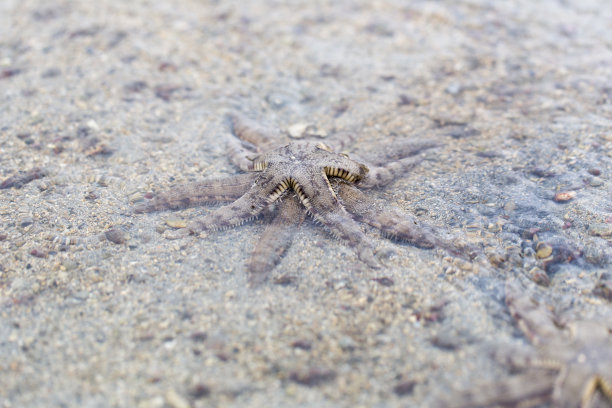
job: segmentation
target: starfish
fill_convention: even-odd
[[[522,364],[522,372],[504,381],[479,387],[452,397],[453,403],[442,405],[456,407],[531,406],[550,401],[554,407],[572,408],[577,407],[612,407],[612,322],[605,323],[600,321],[584,320],[576,320],[565,323],[552,317],[545,308],[533,301],[529,295],[514,282],[509,282],[506,286],[506,303],[519,328],[527,338],[537,349],[535,355],[527,356]]]
[[[372,188],[387,184],[422,160],[418,153],[437,145],[426,141],[401,143],[385,149],[379,159],[383,164],[373,160],[371,165],[336,152],[328,145],[314,141],[296,141],[274,148],[281,131],[263,127],[241,115],[233,114],[228,116],[234,135],[228,140],[231,161],[244,172],[234,176],[177,186],[158,194],[135,208],[136,213],[185,208],[213,202],[232,202],[190,222],[179,236],[235,227],[263,214],[272,219],[255,248],[247,266],[252,284],[263,281],[269,271],[277,265],[291,242],[294,232],[308,214],[325,227],[336,237],[347,242],[361,260],[373,269],[381,266],[374,254],[373,246],[358,224],[359,220],[381,230],[385,235],[426,248],[441,247],[458,250],[455,241],[436,237],[433,228],[423,225],[413,216],[399,209],[380,204],[363,193],[360,188]]]

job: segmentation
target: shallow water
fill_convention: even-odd
[[[0,192],[0,389],[4,406],[286,406],[427,406],[452,390],[470,389],[480,380],[500,380],[510,376],[510,368],[494,357],[495,350],[534,350],[511,317],[504,302],[504,283],[516,277],[535,298],[563,317],[612,321],[610,299],[612,128],[610,9],[605,2],[410,2],[294,2],[285,5],[266,2],[106,2],[95,7],[88,2],[3,1],[0,7],[0,183],[21,171],[41,167],[50,175]],[[408,175],[371,194],[477,246],[483,252],[473,262],[381,238],[376,230],[364,227],[385,267],[371,271],[345,244],[307,220],[267,284],[249,289],[244,265],[266,222],[262,219],[236,229],[176,240],[164,238],[167,218],[187,219],[208,212],[210,207],[136,215],[130,210],[150,192],[162,191],[175,184],[238,173],[227,158],[225,113],[234,109],[289,133],[298,124],[312,125],[334,138],[351,141],[344,149],[357,157],[404,138],[430,138],[444,143]],[[81,244],[64,246],[48,239],[57,236],[85,238]],[[114,228],[111,242],[103,234]]]

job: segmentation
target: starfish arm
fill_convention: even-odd
[[[578,320],[567,323],[565,326],[569,329],[571,337],[573,341],[582,344],[586,344],[590,343],[597,344],[605,344],[607,341],[612,347],[612,329],[608,328],[606,324],[598,320]],[[612,348],[608,354],[608,358],[612,358]],[[608,373],[612,376],[612,365],[609,369]]]
[[[267,175],[261,174],[251,186],[249,190],[234,202],[225,206],[219,208],[202,217],[193,220],[187,225],[187,229],[193,232],[197,232],[230,228],[239,225],[256,217],[270,204],[278,198],[286,188],[285,186],[281,187],[279,177],[271,177]]]
[[[233,136],[229,136],[227,143],[227,148],[229,152],[229,157],[231,162],[237,167],[246,172],[253,171],[253,157],[257,155],[252,151],[247,149],[240,140]]]
[[[388,184],[401,176],[420,163],[423,159],[419,156],[409,157],[399,160],[390,162],[383,166],[370,166],[370,171],[359,184],[362,188],[370,188],[383,186]]]
[[[383,186],[398,178],[419,164],[424,158],[419,154],[426,150],[439,146],[438,143],[430,141],[405,141],[391,144],[379,150],[372,153],[365,153],[363,157],[357,156],[356,160],[366,163],[370,169],[369,174],[360,182],[360,186],[367,188]]]
[[[599,385],[598,378],[595,374],[591,373],[588,366],[577,364],[568,364],[560,370],[552,393],[553,399],[553,406],[561,408],[586,407],[592,407],[591,403]]]
[[[505,289],[506,293],[505,297],[505,301],[510,313],[517,323],[517,325],[531,343],[537,346],[542,346],[558,336],[559,332],[553,321],[550,314],[530,297],[526,291],[519,287],[517,282],[508,280],[506,283]]]
[[[376,201],[372,199],[355,187],[343,182],[336,182],[337,190],[344,206],[358,221],[364,222],[382,231],[384,235],[397,239],[406,241],[423,248],[431,248],[440,244],[440,240],[434,235],[430,228],[422,225],[417,218],[395,207],[387,206],[381,207]]]
[[[599,406],[594,402],[598,396],[607,399],[608,405],[612,404],[612,342],[612,334],[606,326],[599,321],[593,320],[578,320],[567,323],[564,327],[568,329],[570,334],[569,342],[551,343],[542,350],[548,359],[556,359],[562,363],[562,369],[559,374],[553,395],[553,399],[559,407],[573,406],[590,407]]]
[[[375,259],[373,248],[369,243],[367,238],[356,221],[350,215],[339,202],[326,177],[323,175],[319,177],[311,179],[308,184],[301,184],[298,182],[294,188],[300,200],[315,220],[326,226],[334,236],[347,242],[350,247],[355,251],[361,261],[373,268],[379,268],[381,264]],[[316,196],[316,200],[311,199]]]
[[[472,259],[479,253],[479,249],[467,243],[462,239],[452,234],[444,233],[432,226],[423,223],[412,215],[396,207],[380,204],[352,185],[344,182],[336,181],[334,185],[345,208],[359,221],[364,222],[381,231],[384,236],[394,239],[407,242],[418,247],[427,249],[436,247],[444,249],[452,254]]]
[[[609,336],[608,342],[598,347],[598,352],[596,352],[596,358],[594,358],[596,366],[594,370],[592,370],[597,381],[596,385],[603,396],[611,406],[612,404],[612,340]],[[612,338],[612,333],[610,335]]]
[[[486,408],[496,406],[510,407],[521,406],[532,406],[548,401],[553,388],[554,378],[554,372],[540,371],[542,372],[517,375],[496,383],[491,383],[479,385],[468,391],[456,392],[445,396],[431,405],[437,408],[447,407],[454,408]]]
[[[277,144],[281,134],[280,130],[274,128],[263,126],[241,114],[237,113],[232,113],[227,116],[231,125],[232,133],[238,138],[243,141],[251,144],[256,148],[258,153],[270,150]]]
[[[262,235],[257,241],[256,245],[247,264],[247,270],[249,277],[249,282],[251,286],[255,286],[263,282],[267,279],[269,272],[279,263],[286,251],[291,245],[297,228],[304,220],[306,213],[301,206],[296,196],[292,194],[283,198],[278,204],[276,210],[276,214],[272,222],[267,226]]]
[[[612,376],[610,372],[610,367],[611,366],[607,365],[607,373],[600,375],[598,379],[599,383],[598,384],[601,391],[605,398],[607,398],[608,402],[612,405]]]
[[[177,209],[198,206],[208,203],[215,202],[230,201],[238,198],[251,188],[257,177],[257,174],[250,173],[248,174],[241,174],[225,178],[185,184],[158,194],[152,199],[147,202],[135,206],[134,213],[140,213],[151,212],[169,209]]]

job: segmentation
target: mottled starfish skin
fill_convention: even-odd
[[[256,246],[247,264],[251,284],[265,280],[267,273],[276,266],[291,243],[295,232],[307,213],[324,226],[335,236],[347,242],[361,260],[373,268],[379,267],[372,246],[356,221],[361,221],[381,230],[385,235],[410,242],[420,247],[429,248],[436,246],[450,247],[455,245],[435,237],[432,229],[419,224],[417,219],[399,209],[381,205],[369,198],[355,187],[370,188],[385,185],[414,166],[421,160],[417,154],[436,145],[430,142],[400,143],[369,159],[370,167],[344,155],[333,152],[331,148],[321,143],[304,141],[293,142],[275,149],[271,148],[281,136],[279,131],[263,127],[241,116],[231,115],[230,120],[235,137],[229,140],[230,158],[235,165],[249,173],[180,186],[158,195],[148,202],[137,207],[135,212],[146,212],[189,207],[212,202],[233,201],[228,205],[218,208],[205,216],[191,221],[187,228],[194,233],[237,226],[263,213],[272,219]]]
[[[441,242],[428,227],[422,226],[416,217],[406,213],[399,208],[381,205],[378,204],[355,186],[337,180],[334,184],[345,208],[358,220],[366,223],[380,230],[387,236],[391,238],[400,238],[417,246],[423,248],[432,248]]]
[[[206,181],[177,186],[167,192],[158,195],[144,205],[140,205],[135,208],[136,213],[159,211],[169,209],[179,209],[204,205],[205,204],[218,202],[231,201],[238,199],[251,187],[257,178],[257,174],[247,173],[221,179],[213,179]]]
[[[303,222],[306,216],[306,212],[302,208],[298,198],[295,194],[290,194],[278,202],[278,207],[275,212],[271,214],[273,218],[266,228],[261,236],[258,240],[250,258],[247,263],[247,269],[249,276],[249,281],[250,285],[254,286],[265,281],[269,272],[279,263],[292,241],[298,226]]]
[[[336,236],[348,242],[356,251],[360,259],[372,267],[378,266],[371,247],[359,226],[339,203],[336,195],[330,186],[328,177],[340,177],[352,182],[362,179],[368,171],[367,167],[344,156],[329,151],[324,145],[307,142],[294,142],[257,157],[253,162],[252,171],[260,173],[246,192],[231,204],[217,209],[203,217],[190,221],[187,227],[190,231],[197,232],[234,227],[259,215],[266,208],[284,195],[287,190],[293,190],[306,210],[318,221],[325,226]],[[179,202],[191,205],[190,198],[181,193]],[[167,198],[163,197],[153,204],[158,209]],[[196,201],[201,202],[207,198],[200,194]],[[229,179],[230,185],[234,184],[234,179]],[[175,193],[172,202],[177,202]],[[226,198],[219,195],[213,198]]]
[[[506,290],[506,303],[519,328],[537,349],[535,355],[526,357],[528,368],[526,372],[516,375],[505,381],[480,387],[453,397],[451,405],[445,402],[443,406],[461,407],[465,408],[472,407],[517,406],[526,407],[548,402],[554,407],[566,408],[585,407],[612,407],[612,322],[578,320],[563,324],[552,318],[546,309],[536,303],[515,283],[508,283]]]

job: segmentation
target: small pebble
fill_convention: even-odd
[[[38,248],[32,248],[34,249],[30,250],[30,255],[31,255],[38,258],[46,258],[48,255],[48,253],[42,249]]]
[[[99,197],[98,196],[95,191],[89,191],[85,196],[84,198],[91,201],[95,200]]]
[[[91,119],[86,122],[86,126],[95,131],[99,130],[100,128],[96,121],[92,119]]]
[[[22,72],[22,70],[21,69],[13,68],[8,68],[0,71],[0,79],[2,79],[9,78],[18,74]]]
[[[162,237],[163,237],[168,240],[176,240],[185,238],[189,236],[190,235],[190,231],[185,228],[179,228],[181,229],[173,230],[167,230],[162,233]]]
[[[125,92],[132,93],[137,93],[142,91],[146,89],[148,86],[147,82],[140,80],[136,80],[125,84],[123,88]]]
[[[396,395],[401,396],[412,394],[413,390],[417,383],[415,380],[409,380],[401,382],[394,386],[393,390]]]
[[[53,78],[58,76],[61,75],[61,70],[57,68],[50,68],[42,72],[41,77],[44,78]]]
[[[292,98],[290,96],[279,93],[274,92],[269,94],[265,97],[265,100],[269,106],[273,109],[277,110],[282,108],[288,104],[292,102]]]
[[[511,200],[504,205],[504,210],[510,212],[511,212],[517,209],[517,204]]]
[[[485,254],[487,258],[492,265],[497,266],[501,265],[508,260],[508,256],[507,252],[500,249],[494,246],[487,246],[485,249]]]
[[[201,342],[205,341],[207,337],[207,333],[202,331],[196,331],[198,332],[193,332],[190,336],[191,340],[195,342]]]
[[[592,168],[588,170],[588,173],[594,176],[600,176],[601,174],[601,170],[597,168]]]
[[[23,229],[24,228],[28,226],[33,224],[34,222],[33,218],[31,217],[25,217],[20,221],[20,225]]]
[[[127,241],[128,237],[127,233],[120,228],[114,228],[107,230],[104,234],[107,240],[115,244],[123,244]]]
[[[273,283],[277,285],[286,286],[292,284],[297,281],[297,279],[294,275],[288,274],[283,274],[283,275],[276,277],[273,279]]]
[[[181,396],[174,390],[170,390],[166,393],[165,398],[166,402],[170,407],[175,408],[190,408],[190,405],[188,401]]]
[[[552,246],[546,243],[541,242],[537,244],[536,249],[536,254],[537,258],[542,259],[547,258],[551,255],[553,250]]]
[[[306,130],[306,136],[308,137],[312,137],[325,138],[329,135],[328,134],[325,130],[311,125]]]
[[[164,408],[165,404],[164,405],[164,400],[161,396],[157,396],[143,401],[142,401],[138,404],[138,408]]]
[[[397,103],[397,106],[418,106],[419,102],[418,101],[415,97],[409,95],[401,94]]]
[[[443,350],[452,351],[457,350],[461,346],[462,340],[456,336],[456,333],[448,333],[448,330],[442,332],[437,334],[430,339],[432,345]]]
[[[371,280],[376,282],[381,285],[387,287],[392,286],[394,285],[394,281],[390,278],[386,277],[381,277],[379,278],[372,278]]]
[[[300,138],[304,137],[304,134],[308,126],[308,124],[304,123],[297,123],[290,126],[289,125],[288,132],[290,137],[293,138]]]
[[[159,71],[164,72],[176,72],[178,69],[177,65],[174,64],[170,62],[163,62],[159,64],[158,69]]]
[[[534,167],[530,169],[530,173],[538,177],[542,177],[547,178],[555,176],[556,174],[554,170],[549,168],[535,167]]]
[[[310,341],[301,339],[300,340],[296,340],[291,343],[291,347],[300,349],[305,350],[309,350],[312,348],[312,344]]]
[[[195,383],[191,388],[189,392],[189,393],[193,398],[198,399],[205,397],[209,395],[210,395],[211,390],[209,389],[211,388],[206,385],[201,383]]]
[[[167,225],[173,228],[186,228],[187,226],[187,221],[183,219],[176,217],[170,217],[165,220],[166,225]]]
[[[323,384],[328,382],[332,380],[336,377],[336,373],[332,370],[325,368],[311,368],[309,369],[304,369],[296,370],[290,373],[289,378],[293,381],[306,386],[315,386]]]
[[[569,191],[565,192],[560,192],[554,195],[554,201],[559,202],[565,202],[570,200],[576,197],[576,192],[574,191]]]
[[[599,187],[603,185],[604,183],[602,179],[598,177],[594,177],[589,183],[591,187]]]
[[[315,126],[304,123],[298,123],[291,125],[288,129],[288,133],[291,138],[298,139],[306,137],[313,137],[324,138],[328,136],[326,131]]]
[[[340,348],[344,351],[352,351],[356,348],[357,344],[356,343],[352,338],[347,336],[344,336],[339,339],[338,343]]]
[[[75,261],[66,259],[66,260],[63,261],[61,265],[66,271],[70,271],[76,268],[78,265]]]
[[[463,88],[461,84],[456,82],[452,83],[446,87],[445,92],[451,95],[455,96],[459,94],[462,90]]]
[[[500,225],[496,223],[490,223],[487,225],[487,229],[491,232],[497,232],[501,231],[501,225]]]
[[[546,287],[550,285],[550,279],[548,275],[545,271],[538,267],[534,267],[528,273],[533,282],[534,282],[539,285],[546,286]]]
[[[166,102],[171,101],[173,97],[177,92],[181,90],[180,86],[169,84],[161,84],[154,87],[154,92],[155,96],[161,99]]]

